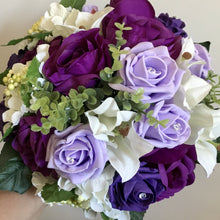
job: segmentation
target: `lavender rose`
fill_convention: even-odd
[[[108,49],[108,45],[106,41],[99,34],[99,29],[95,28],[87,31],[83,31],[73,34],[66,38],[62,41],[59,37],[54,39],[51,43],[49,51],[49,59],[45,63],[43,67],[43,72],[48,79],[52,82],[56,90],[64,94],[68,94],[70,89],[76,89],[79,87],[77,86],[94,87],[99,80],[99,72],[106,67],[111,67],[111,58]]]
[[[48,167],[56,170],[57,173],[61,176],[70,179],[73,184],[79,184],[91,178],[95,178],[99,176],[102,172],[104,168],[105,164],[107,160],[107,152],[106,143],[102,141],[95,139],[89,125],[85,125],[80,124],[72,128],[72,126],[61,132],[55,131],[55,134],[51,136],[47,148],[47,152],[46,159],[48,162]]]
[[[157,168],[149,167],[147,163],[143,161],[137,173],[133,178],[126,182],[122,183],[121,178],[117,173],[115,174],[112,185],[110,186],[109,191],[110,202],[111,202],[113,208],[121,210],[134,211],[141,212],[147,210],[150,204],[155,202],[159,196],[165,189],[164,185],[162,184],[159,172]]]
[[[190,69],[191,73],[203,79],[206,79],[208,75],[208,72],[211,68],[211,64],[210,66],[211,61],[211,57],[206,48],[203,46],[199,44],[195,44],[195,53],[193,58],[190,63],[191,63]],[[204,63],[197,63],[199,62],[203,61],[202,62]]]
[[[125,23],[126,26],[132,27],[132,30],[128,31],[123,31],[123,36],[128,42],[122,47],[133,47],[137,44],[141,42],[152,42],[155,47],[163,45],[168,47],[169,55],[174,59],[176,59],[180,53],[182,46],[181,42],[182,36],[175,36],[173,32],[164,26],[159,20],[155,18],[154,10],[148,1],[140,0],[140,4],[136,1],[126,0],[122,0],[118,3],[114,2],[115,9],[111,12],[103,19],[102,24],[102,30],[104,38],[108,39],[111,43],[116,44],[115,33],[117,29],[115,26],[115,22],[121,23]]]
[[[165,26],[166,27],[171,30],[174,34],[178,36],[179,35],[185,38],[186,36],[187,38],[187,33],[182,29],[185,27],[185,23],[179,19],[174,18],[176,17],[171,17],[167,14],[169,13],[162,13],[158,16],[158,20],[164,24]]]
[[[39,112],[37,115],[30,116],[26,116],[22,117],[19,124],[15,134],[15,138],[13,139],[12,146],[16,151],[18,151],[25,164],[33,171],[38,171],[42,173],[43,175],[47,176],[51,175],[56,176],[54,171],[50,169],[47,168],[47,162],[45,161],[46,153],[46,149],[49,138],[52,132],[48,135],[44,135],[40,132],[33,132],[31,129],[31,125],[34,124],[41,126],[41,120],[40,122],[41,116]]]
[[[166,119],[170,121],[166,124],[165,128],[160,125],[156,126],[150,126],[148,122],[148,118],[143,114],[141,121],[134,123],[134,127],[137,133],[143,138],[156,147],[161,148],[172,148],[181,144],[182,144],[189,138],[191,130],[188,122],[190,115],[177,106],[173,104],[164,104],[164,101],[161,101],[154,106],[148,110],[153,110],[153,115],[158,121]]]
[[[163,46],[157,47],[153,47],[152,43],[148,42],[140,43],[131,49],[127,55],[122,55],[121,58],[124,67],[119,71],[120,75],[124,81],[122,86],[119,84],[111,85],[114,89],[123,90],[137,90],[140,86],[145,90],[144,97],[142,101],[150,103],[154,103],[163,100],[170,99],[173,97],[180,85],[181,81],[184,71],[178,68],[176,63],[169,55],[167,48]]]
[[[195,162],[197,159],[196,153],[195,146],[187,145],[181,145],[171,149],[164,148],[162,149],[155,148],[153,151],[141,158],[141,161],[146,161],[150,163],[158,164],[159,171],[160,173],[161,179],[166,188],[166,190],[161,193],[157,199],[158,201],[163,199],[168,198],[183,189],[184,187],[193,183],[195,179],[194,168],[195,170]]]

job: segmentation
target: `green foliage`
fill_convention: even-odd
[[[52,35],[51,34],[51,32],[40,32],[42,33],[37,33],[28,35],[22,38],[16,39],[10,41],[5,45],[2,46],[10,46],[15,45],[23,41],[24,40],[29,40],[27,39],[31,40],[36,39],[40,40],[44,40],[46,36]]]
[[[203,42],[198,43],[203,46],[209,51],[210,49],[211,42],[210,41],[207,41]]]
[[[137,121],[139,121],[141,118],[142,113],[150,107],[150,105],[149,103],[145,103],[145,104],[140,100],[143,98],[143,94],[144,92],[143,88],[139,88],[136,92],[135,90],[134,93],[125,92],[120,90],[115,98],[120,109],[131,111],[131,110],[137,112],[137,115],[135,119]]]
[[[107,67],[103,69],[100,73],[100,76],[102,80],[109,83],[118,84],[124,81],[123,80],[120,76],[115,76],[115,73],[119,70],[123,68],[123,65],[119,58],[122,54],[126,54],[128,52],[125,50],[121,50],[121,46],[122,46],[128,42],[124,39],[123,38],[123,31],[127,30],[131,30],[133,28],[127,27],[125,27],[125,23],[121,24],[119,23],[115,23],[115,25],[119,30],[116,31],[116,39],[117,41],[116,45],[110,44],[109,46],[109,50],[112,56],[113,60],[113,64],[111,68]]]
[[[38,58],[34,57],[27,71],[26,78],[32,85],[36,86],[37,84],[37,80],[40,76],[41,78],[41,75],[39,71],[40,63],[37,59]]]
[[[144,216],[146,212],[137,212],[131,211],[130,214],[130,220],[143,220]]]
[[[67,201],[69,201],[73,202],[73,203],[77,201],[78,196],[75,194],[74,189],[70,191],[66,191],[58,187],[57,183],[53,183],[55,184],[47,184],[44,186],[42,191],[41,194],[44,200],[48,203]]]
[[[63,95],[56,91],[53,91],[53,85],[47,81],[41,89],[33,91],[33,96],[37,99],[35,103],[31,106],[32,111],[36,111],[40,110],[42,116],[47,116],[47,118],[43,117],[41,121],[43,126],[39,127],[38,125],[32,125],[32,130],[38,132],[36,131],[40,131],[44,134],[48,134],[51,128],[53,127],[60,131],[64,130],[66,128],[71,125],[75,125],[79,123],[84,120],[83,114],[86,110],[93,109],[100,105],[101,99],[98,98],[103,98],[103,95],[97,94],[96,89],[90,88],[86,88],[81,86],[77,90],[71,89],[68,96]],[[105,93],[99,90],[101,89],[97,89],[100,93]]]
[[[3,85],[4,85],[3,79],[6,75],[7,77],[7,75],[9,71],[9,69],[6,69],[5,71],[0,74],[0,84]]]
[[[212,71],[209,71],[208,76],[206,80],[210,83],[212,87],[208,95],[204,98],[203,102],[210,108],[214,109],[215,107],[215,105],[220,105],[220,76],[219,76]]]
[[[4,139],[8,137],[11,133],[13,131],[14,127],[13,128],[11,124],[10,127],[7,129],[2,138],[0,141],[0,144],[3,140],[4,142]]]
[[[60,3],[61,4],[65,7],[71,7],[77,9],[81,11],[84,4],[85,4],[86,0],[61,0]]]
[[[24,164],[19,155],[11,146],[11,141],[7,141],[9,142],[6,142],[0,155],[0,190],[14,191],[19,193],[22,194],[28,190],[31,186],[31,180],[32,174],[30,169],[26,166]]]
[[[107,216],[102,212],[103,213],[100,213],[103,220],[115,220],[111,218],[110,218]]]

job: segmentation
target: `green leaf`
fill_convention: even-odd
[[[34,57],[27,71],[27,73],[26,77],[30,83],[31,83],[35,85],[37,84],[37,80],[40,76],[41,78],[41,75],[39,71],[40,63],[37,59],[38,58]]]
[[[220,163],[220,151],[217,151],[217,163]]]
[[[120,76],[116,76],[112,78],[108,81],[111,83],[115,84],[119,84],[123,82],[123,80]]]
[[[130,220],[143,220],[144,216],[146,212],[137,212],[131,211],[130,214]]]
[[[2,138],[0,141],[1,142],[10,135],[14,128],[14,126],[13,128],[10,124],[10,127],[7,129]]]
[[[3,81],[3,78],[8,74],[9,70],[10,69],[6,69],[5,71],[0,74],[0,83],[1,85],[5,85]]]
[[[111,218],[110,218],[107,216],[102,212],[103,213],[100,213],[101,216],[103,220],[115,220]]]
[[[32,185],[31,180],[32,177],[32,173],[30,169],[26,166],[24,164],[21,160],[20,158],[16,157],[8,160],[0,169],[0,190],[14,191],[19,193],[22,194],[28,190]]]
[[[84,4],[85,4],[86,0],[61,0],[60,3],[61,4],[65,7],[71,7],[77,9],[81,11]]]
[[[210,41],[207,41],[203,42],[198,43],[203,46],[209,51],[210,49],[211,42]]]
[[[74,190],[68,191],[63,190],[58,187],[57,183],[53,183],[55,184],[47,184],[44,186],[42,191],[41,194],[43,198],[47,203],[54,202],[60,202],[70,200],[76,201],[78,197],[75,193]]]
[[[24,164],[21,159],[19,154],[11,147],[11,140],[10,140],[5,143],[5,144],[0,155],[0,190],[14,191],[19,193],[21,194],[28,190],[31,186],[31,179],[32,175],[30,169],[26,166]]]
[[[10,41],[5,45],[1,45],[4,46],[10,46],[15,45],[23,41],[24,40],[29,39],[33,39],[35,38],[39,40],[44,40],[46,36],[51,35],[51,32],[42,32],[44,33],[39,33],[28,35],[22,38],[16,39]]]

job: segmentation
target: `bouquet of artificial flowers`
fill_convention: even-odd
[[[0,189],[25,193],[32,185],[36,187],[36,195],[41,197],[42,201],[49,204],[67,204],[84,209],[85,217],[93,217],[99,212],[103,219],[135,220],[142,219],[150,204],[168,198],[194,182],[195,176],[194,171],[196,163],[202,164],[209,176],[218,160],[218,150],[220,131],[220,122],[219,95],[220,81],[211,68],[209,50],[210,42],[194,43],[184,30],[184,22],[165,13],[156,16],[153,6],[146,0],[111,0],[110,4],[100,11],[94,6],[85,5],[85,0],[63,0],[59,3],[51,3],[50,8],[40,20],[36,22],[25,37],[10,41],[7,45],[13,45],[22,42],[26,45],[10,57],[7,68],[0,76],[0,83],[5,86],[4,98],[0,105],[1,115],[0,126],[3,137],[4,145],[0,155]]]

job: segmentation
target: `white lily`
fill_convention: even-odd
[[[120,111],[115,100],[112,98],[108,98],[97,108],[84,113],[87,116],[91,129],[93,133],[96,138],[107,142],[107,149],[110,163],[120,175],[122,178],[122,182],[128,181],[130,179],[135,175],[138,170],[140,165],[139,158],[144,155],[150,152],[153,148],[153,146],[140,137],[134,130],[131,125],[127,136],[115,136],[114,129],[121,125],[124,122],[128,122],[131,124],[136,114],[136,113],[129,111]]]
[[[217,151],[215,146],[209,142],[214,140],[220,136],[220,110],[217,110],[209,109],[206,105],[202,104],[198,104],[193,110],[189,123],[191,127],[191,135],[186,144],[195,144],[197,155],[198,162],[203,166],[206,171],[208,178],[213,171],[213,170],[216,164]]]
[[[102,174],[98,177],[94,179],[90,179],[83,183],[77,186],[76,192],[84,201],[81,202],[81,205],[85,207],[87,206],[91,208],[90,210],[84,212],[85,216],[90,217],[90,218],[94,217],[97,212],[103,212],[109,217],[114,219],[125,220],[129,220],[129,213],[127,212],[122,211],[114,209],[112,207],[108,197],[108,193],[109,187],[112,183],[113,178],[115,171],[109,164],[104,170]]]
[[[114,9],[111,7],[107,7],[102,10],[97,12],[94,14],[92,14],[88,12],[82,12],[76,9],[66,8],[63,6],[57,3],[51,3],[50,8],[50,10],[45,13],[44,17],[41,22],[40,27],[43,30],[50,31],[52,32],[54,37],[59,36],[67,37],[71,34],[82,30],[88,30],[92,28],[99,28],[102,20],[105,16],[107,14]]]

